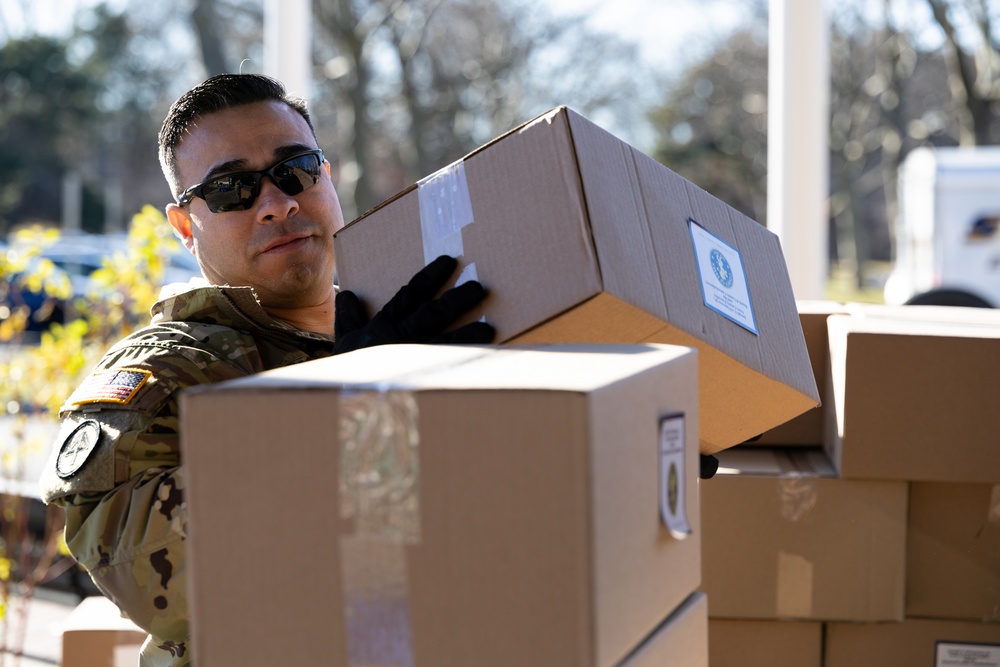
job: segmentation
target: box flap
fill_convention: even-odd
[[[517,390],[528,389],[579,392],[589,392],[686,355],[698,353],[691,348],[669,345],[575,344],[499,346],[387,345],[360,349],[352,352],[285,367],[222,383],[194,388],[185,393],[270,388],[316,389],[349,386],[354,389],[421,391],[439,389]]]

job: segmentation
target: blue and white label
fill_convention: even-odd
[[[746,276],[740,252],[736,249],[712,234],[694,220],[688,220],[703,297],[704,305],[753,333],[758,334]]]
[[[682,540],[692,533],[686,513],[685,499],[686,495],[686,475],[685,446],[686,440],[683,414],[675,414],[662,417],[659,424],[659,442],[660,514],[665,526],[676,540]]]

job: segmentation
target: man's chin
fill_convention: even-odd
[[[252,286],[257,294],[258,299],[263,307],[284,310],[302,308],[309,308],[318,306],[333,298],[334,291],[332,279],[324,281],[314,274],[306,281],[306,276],[297,275],[294,280],[282,280],[280,284],[270,283],[266,287],[260,284]]]

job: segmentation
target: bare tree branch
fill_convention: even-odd
[[[218,19],[215,6],[215,0],[196,0],[191,12],[191,24],[198,41],[204,65],[209,76],[231,71],[222,48],[223,42],[218,26]]]

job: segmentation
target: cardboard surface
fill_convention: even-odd
[[[703,536],[703,591],[709,595],[711,618],[833,620],[902,620],[904,603],[907,485],[901,482],[854,481],[834,478],[834,471],[820,451],[797,448],[740,448],[720,452],[720,473],[701,484]]]
[[[676,346],[447,347],[398,345],[377,347],[186,392],[182,400],[182,439],[188,482],[191,601],[195,660],[205,664],[405,664],[444,667],[528,664],[602,666],[619,663],[697,588],[700,577],[700,529],[697,484],[697,354]],[[686,418],[677,477],[661,492],[660,418],[678,413]],[[660,518],[660,498],[684,503],[692,534],[676,540]],[[251,548],[237,548],[249,535],[257,536]]]
[[[131,667],[137,664],[141,646],[147,637],[146,633],[128,619],[122,617],[117,607],[110,601],[102,596],[84,598],[65,620],[62,636],[62,667]]]
[[[709,667],[708,630],[708,607],[706,595],[699,593],[694,593],[678,607],[656,632],[621,663],[620,667],[662,667],[666,665],[675,665],[687,667]]]
[[[911,483],[910,488],[909,513],[907,536],[907,577],[906,616],[913,617],[1000,622],[1000,485],[944,483]]]
[[[780,245],[774,234],[567,108],[558,108],[516,129],[393,198],[339,231],[334,238],[341,287],[356,292],[375,312],[423,266],[441,253],[458,257],[463,278],[477,278],[491,291],[486,301],[469,319],[484,318],[498,328],[497,342],[544,343],[578,342],[623,343],[657,342],[700,348],[701,449],[708,454],[744,441],[817,406],[819,398]]]
[[[893,317],[833,315],[827,320],[830,339],[832,395],[828,402],[826,449],[842,477],[856,479],[888,479],[918,481],[973,482],[1000,483],[1000,412],[996,403],[1000,392],[1000,312],[975,313],[976,322],[960,312],[953,321],[932,321]],[[913,307],[905,313],[920,312],[922,307]]]
[[[824,405],[828,404],[829,341],[826,323],[827,318],[833,314],[844,314],[848,312],[848,306],[839,302],[798,300],[797,307],[806,344],[822,405],[811,409],[789,421],[767,431],[751,444],[770,446],[776,445],[795,446],[821,446],[824,440]]]
[[[711,667],[822,667],[822,624],[818,622],[733,620],[711,619],[709,623],[709,655]]]
[[[869,624],[829,623],[826,628],[824,667],[886,667],[890,665],[926,667],[951,667],[958,665],[985,667],[995,664],[1000,656],[1000,623],[984,623],[908,619],[901,623],[873,623]],[[955,647],[956,654],[937,657],[937,642],[946,642]]]

